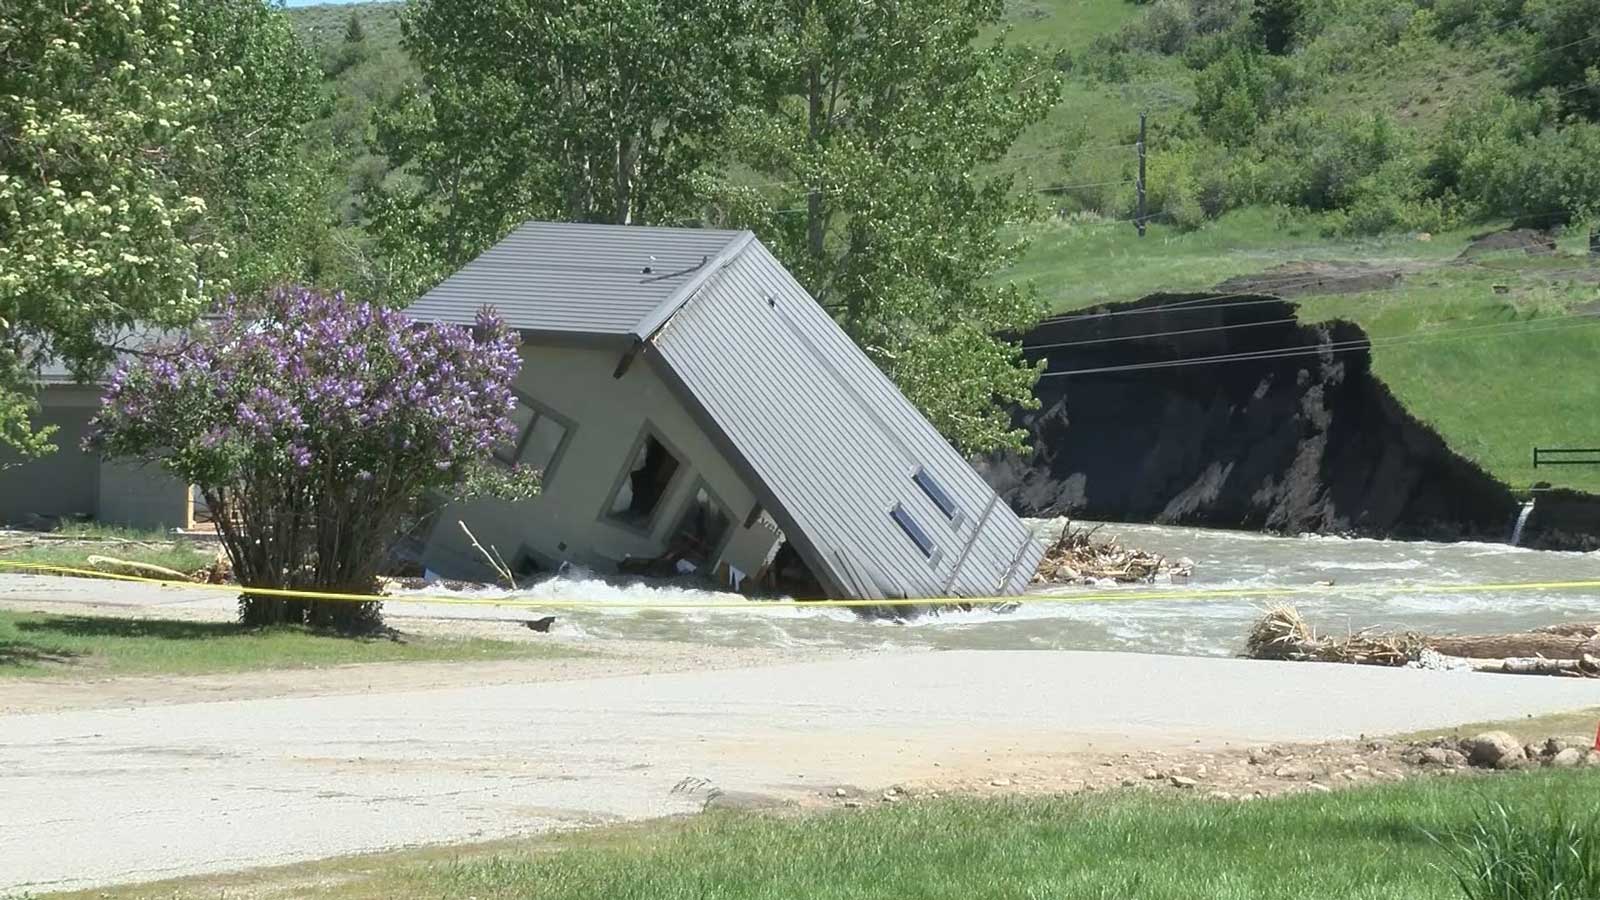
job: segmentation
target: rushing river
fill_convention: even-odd
[[[738,596],[670,586],[618,585],[583,577],[555,578],[513,595],[518,601],[574,600],[643,605],[647,608],[554,609],[558,631],[581,636],[692,641],[721,645],[811,646],[858,649],[895,647],[1119,650],[1207,655],[1235,655],[1269,597],[1185,599],[1186,594],[1230,589],[1291,588],[1304,592],[1286,598],[1322,633],[1374,627],[1460,633],[1512,630],[1567,621],[1600,621],[1600,589],[1522,591],[1490,588],[1460,592],[1429,591],[1432,586],[1600,580],[1600,554],[1533,551],[1499,544],[1407,542],[1310,536],[1288,537],[1190,528],[1110,524],[1099,535],[1117,537],[1124,545],[1195,562],[1188,582],[1068,589],[1072,602],[1027,602],[1012,611],[945,612],[904,623],[863,620],[849,610],[746,607],[698,610],[648,608],[651,604],[738,600]],[[472,612],[495,617],[535,617],[543,612],[487,606]],[[1172,599],[1123,600],[1127,595],[1170,594]]]

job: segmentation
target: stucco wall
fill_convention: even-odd
[[[80,450],[89,422],[100,402],[98,389],[81,386],[54,386],[44,389],[37,424],[58,426],[59,430],[52,439],[59,450],[40,458],[25,461],[0,447],[0,524],[29,524],[32,517],[91,517],[103,523],[145,528],[189,527],[191,509],[188,488],[154,466],[104,462],[98,456]]]
[[[47,388],[41,398],[41,412],[35,419],[35,425],[54,425],[60,429],[52,439],[59,451],[38,458],[24,460],[7,448],[0,447],[0,524],[28,524],[31,516],[92,516],[97,509],[99,459],[78,449],[98,398],[91,389],[71,387]]]
[[[485,569],[457,522],[464,519],[482,544],[491,545],[512,565],[525,552],[547,570],[567,561],[609,574],[624,557],[657,557],[701,479],[727,510],[732,530],[719,558],[753,576],[776,543],[777,534],[766,516],[748,529],[743,526],[756,500],[750,488],[732,468],[651,367],[647,357],[637,360],[620,380],[612,377],[620,357],[619,351],[525,345],[517,389],[575,425],[548,475],[539,498],[517,503],[483,500],[447,507],[436,520],[423,559],[429,569],[450,577],[482,577]],[[646,533],[604,519],[602,512],[647,423],[681,462]]]
[[[187,528],[192,526],[193,505],[191,493],[187,487],[154,464],[101,461],[99,465],[99,495],[96,519],[104,523],[156,529]]]

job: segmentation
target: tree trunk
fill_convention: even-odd
[[[1422,642],[1443,655],[1472,659],[1503,659],[1515,657],[1542,657],[1548,659],[1577,660],[1586,655],[1600,656],[1600,638],[1591,633],[1578,635],[1564,635],[1545,632],[1528,632],[1500,635],[1440,636],[1424,637]]]

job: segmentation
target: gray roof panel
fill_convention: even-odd
[[[630,335],[692,282],[700,270],[742,232],[726,230],[528,222],[422,296],[407,311],[422,320],[470,324],[482,306],[493,306],[512,328],[525,331],[582,335]]]
[[[766,493],[772,509],[832,591],[852,597],[994,596],[1020,592],[1030,580],[1044,549],[1004,503],[759,242],[753,242],[705,282],[653,339],[657,360],[683,388],[684,397],[725,439]],[[952,522],[912,479],[919,466],[927,470],[959,510]],[[898,504],[932,540],[937,551],[928,559],[890,514]]]

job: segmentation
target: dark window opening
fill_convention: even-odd
[[[647,527],[679,467],[679,462],[654,435],[647,435],[631,462],[607,509],[607,517],[637,527]]]
[[[731,520],[725,509],[714,499],[702,483],[687,505],[673,534],[668,541],[669,553],[701,569],[710,564],[730,529]]]
[[[953,521],[958,518],[958,512],[954,502],[926,469],[919,467],[912,477],[914,481],[945,516]]]
[[[548,479],[557,457],[569,432],[569,426],[559,419],[542,411],[519,396],[516,406],[510,415],[516,430],[515,436],[495,446],[493,453],[495,461],[504,466],[523,465],[538,470]]]
[[[890,512],[891,516],[906,534],[917,546],[925,557],[932,558],[936,549],[935,544],[929,536],[901,505],[897,504]]]

